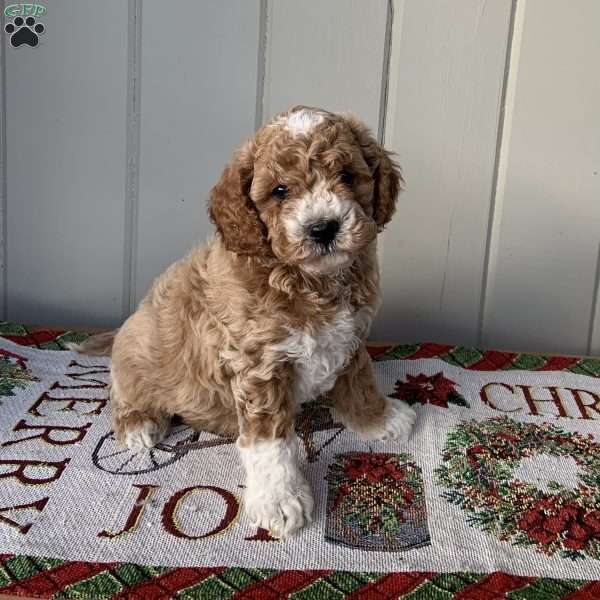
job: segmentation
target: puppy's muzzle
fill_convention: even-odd
[[[307,229],[308,237],[314,242],[323,246],[328,246],[334,241],[340,228],[339,220],[321,220],[310,225]]]

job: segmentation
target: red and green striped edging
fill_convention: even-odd
[[[62,350],[66,349],[66,344],[70,342],[79,342],[85,339],[89,334],[82,332],[68,331],[64,331],[49,329],[38,330],[29,328],[23,325],[13,323],[5,321],[0,321],[0,336],[13,342],[20,345],[34,347],[45,350]]]
[[[377,573],[334,571],[285,571],[233,568],[180,568],[150,567],[124,563],[87,563],[23,556],[0,555],[0,594],[36,598],[81,599],[86,598],[120,600],[199,599],[224,600],[276,600],[281,597],[294,600],[365,599],[382,600],[386,598],[400,598],[409,600],[493,600],[503,598],[518,600],[592,600],[600,597],[600,583],[575,580],[561,580],[515,576],[502,573],[482,574],[463,573],[445,574],[415,572],[401,573]]]
[[[374,360],[379,361],[399,359],[406,360],[415,360],[425,358],[438,358],[450,364],[471,370],[489,371],[518,369],[536,371],[567,371],[593,377],[600,377],[600,360],[591,358],[548,356],[533,354],[482,350],[470,347],[430,343],[389,345],[374,345],[369,347],[369,351]],[[83,332],[51,330],[33,330],[23,325],[7,322],[0,322],[0,335],[18,344],[49,350],[63,350],[67,342],[80,342],[89,335]]]
[[[546,356],[534,354],[479,350],[475,348],[431,343],[422,343],[380,347],[374,347],[370,349],[373,359],[377,361],[394,360],[413,360],[429,358],[437,358],[455,366],[470,370],[483,371],[514,370],[543,371],[567,371],[577,374],[600,378],[600,360],[591,358],[551,356]]]

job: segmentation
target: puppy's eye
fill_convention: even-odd
[[[272,195],[281,200],[282,200],[286,199],[289,191],[287,187],[288,186],[281,185],[277,185],[272,191]]]
[[[340,179],[343,184],[348,186],[352,186],[354,182],[354,174],[347,170],[343,170],[340,174]]]

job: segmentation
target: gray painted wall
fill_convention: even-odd
[[[212,231],[206,212],[207,195],[232,151],[259,125],[280,110],[299,103],[357,112],[401,159],[407,183],[397,215],[382,238],[381,250],[384,303],[371,337],[406,342],[426,340],[567,353],[600,353],[600,313],[598,307],[600,232],[600,80],[593,76],[600,63],[600,43],[595,28],[600,19],[598,0],[391,0],[178,0],[175,4],[157,0],[46,0],[45,31],[38,47],[12,47],[3,32],[0,108],[0,183],[2,222],[0,309],[4,318],[32,323],[108,326],[117,324],[131,312],[156,275]]]

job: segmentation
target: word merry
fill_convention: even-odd
[[[107,384],[95,376],[109,374],[109,368],[103,365],[84,365],[72,360],[68,366],[72,371],[65,374],[70,381],[65,384],[54,383],[47,392],[43,393],[28,410],[34,421],[22,419],[13,427],[12,432],[19,435],[4,442],[1,447],[10,448],[28,442],[34,442],[57,447],[64,447],[78,444],[83,440],[92,424],[88,422],[78,426],[68,425],[63,423],[50,425],[36,423],[34,419],[73,412],[79,416],[94,416],[99,415],[108,402],[108,397],[92,398],[79,395],[79,391],[106,388]],[[70,461],[69,456],[57,461],[15,458],[0,459],[0,479],[14,478],[21,485],[34,486],[47,485],[58,481]],[[0,507],[0,523],[14,528],[22,534],[27,534],[34,522],[30,521],[21,523],[13,519],[14,513],[42,513],[49,499],[49,495],[27,503]],[[58,397],[51,394],[55,390],[71,391],[70,395]]]

